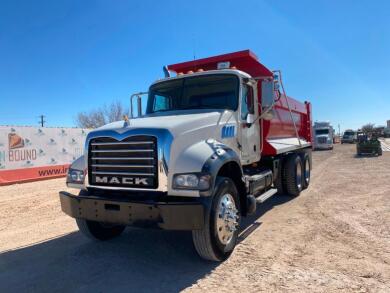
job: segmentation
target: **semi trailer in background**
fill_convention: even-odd
[[[192,231],[194,245],[201,258],[221,262],[231,254],[237,242],[242,218],[255,212],[257,203],[261,203],[277,193],[297,197],[310,183],[312,137],[311,104],[307,102],[301,103],[285,94],[280,71],[271,71],[263,65],[250,50],[238,52],[185,62],[164,67],[165,77],[151,84],[147,92],[141,92],[131,96],[131,106],[136,100],[138,115],[102,127],[89,133],[86,139],[84,155],[77,159],[70,167],[67,178],[67,185],[81,190],[77,193],[60,192],[62,211],[75,218],[81,232],[93,239],[104,240],[120,235],[127,225],[152,226],[164,229]],[[141,107],[142,95],[146,96],[146,107]]]
[[[313,140],[314,144],[314,149],[333,149],[334,137],[334,130],[330,123],[331,122],[315,122],[313,127],[314,131],[314,136]]]

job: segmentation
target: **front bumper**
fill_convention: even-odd
[[[354,143],[354,140],[352,139],[341,139],[341,143]]]
[[[125,225],[148,226],[155,226],[163,229],[172,230],[193,230],[202,229],[204,225],[204,205],[199,202],[136,202],[124,200],[116,200],[90,195],[86,196],[82,195],[74,195],[64,191],[59,192],[62,211],[73,218],[79,218],[94,221]]]
[[[333,148],[333,144],[318,144],[314,146],[314,149],[331,149]]]

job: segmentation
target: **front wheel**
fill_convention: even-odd
[[[223,261],[229,257],[236,245],[239,232],[241,216],[240,215],[240,206],[238,192],[234,183],[231,179],[224,177],[217,177],[214,196],[213,197],[211,207],[205,218],[205,224],[202,230],[193,230],[192,233],[194,246],[199,255],[204,259],[214,261]]]
[[[111,239],[116,237],[120,235],[124,230],[126,226],[109,224],[81,219],[76,218],[76,222],[78,227],[81,232],[87,237],[94,240],[100,240],[102,241]]]

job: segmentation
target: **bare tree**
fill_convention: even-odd
[[[117,121],[122,119],[124,115],[128,112],[124,107],[121,102],[117,101],[113,101],[109,106],[105,105],[97,109],[92,110],[89,112],[79,112],[76,118],[76,123],[79,127],[86,128],[96,128],[104,125],[111,122]]]
[[[368,123],[364,125],[363,125],[361,129],[364,133],[373,133],[374,129],[374,124],[372,123]]]
[[[123,116],[125,113],[124,107],[123,106],[119,101],[115,101],[108,106],[104,106],[103,111],[106,118],[108,122],[112,122],[117,121],[123,118]]]

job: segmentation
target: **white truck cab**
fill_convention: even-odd
[[[334,133],[333,127],[330,124],[330,122],[315,122],[313,129],[314,129],[314,149],[333,149],[333,145]]]

